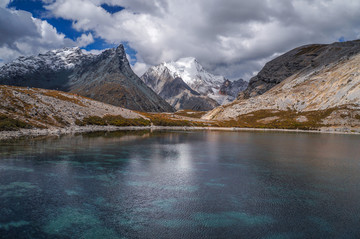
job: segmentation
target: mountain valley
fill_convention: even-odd
[[[127,126],[204,127],[216,127],[294,129],[349,132],[360,132],[360,45],[360,40],[326,45],[308,45],[294,49],[272,60],[248,83],[242,79],[233,81],[209,73],[193,58],[183,58],[176,62],[164,63],[150,68],[140,79],[132,71],[122,46],[105,51],[99,55],[84,54],[80,49],[73,48],[53,51],[33,57],[21,57],[15,61],[1,67],[0,76],[0,84],[10,84],[0,86],[0,114],[3,124],[0,130],[17,130],[21,128],[60,128],[74,126],[80,127],[89,125],[100,126]],[[57,89],[62,91],[47,90]]]

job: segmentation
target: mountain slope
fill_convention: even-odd
[[[346,59],[360,52],[360,40],[355,41],[345,42],[339,42],[327,45],[325,44],[315,44],[302,46],[294,49],[282,55],[267,63],[261,71],[254,77],[250,80],[248,88],[239,95],[239,99],[246,99],[263,94],[295,73],[306,74],[315,70],[337,62],[344,58]]]
[[[120,116],[126,119],[144,118],[141,115],[130,110],[114,106],[86,98],[78,95],[52,90],[33,88],[29,89],[20,87],[1,85],[0,88],[0,118],[7,118],[20,121],[27,125],[39,128],[60,127],[74,125],[76,121],[80,121],[87,117],[97,116],[102,117],[106,115],[113,115]]]
[[[107,50],[99,55],[84,54],[79,48],[67,48],[59,50],[50,51],[44,54],[28,57],[21,57],[11,63],[5,65],[0,68],[0,84],[36,87],[48,89],[56,89],[76,93],[107,103],[128,108],[133,110],[158,112],[165,111],[173,111],[172,107],[142,82],[133,72],[126,57],[126,54],[122,45],[117,48]]]
[[[240,115],[251,114],[256,111],[263,110],[267,110],[270,112],[287,111],[296,112],[312,112],[328,110],[325,118],[319,119],[323,122],[333,122],[330,124],[341,124],[349,126],[360,126],[360,54],[355,55],[350,51],[349,55],[345,55],[337,61],[316,67],[307,67],[306,71],[298,72],[288,77],[280,83],[263,94],[249,99],[242,99],[225,106],[217,108],[207,114],[204,118],[221,120],[226,119],[237,119]],[[347,49],[338,49],[332,53],[336,56],[327,55],[330,58],[338,58],[337,53],[348,51]],[[346,48],[350,45],[358,44],[356,41],[354,44],[350,43],[345,44]],[[306,117],[299,120],[307,121]],[[272,120],[283,120],[281,118]]]

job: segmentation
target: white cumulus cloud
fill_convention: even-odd
[[[8,2],[1,1],[0,6],[0,64],[2,64],[10,61],[21,55],[30,55],[58,48],[73,46],[78,46],[82,47],[92,43],[94,40],[91,33],[83,34],[75,41],[68,38],[63,34],[58,32],[56,28],[55,28],[46,21],[32,17],[31,13],[24,11],[5,8],[1,6],[7,6]]]
[[[82,47],[86,46],[94,42],[94,39],[92,34],[90,33],[86,34],[83,34],[79,37],[76,39],[76,42],[77,46]]]
[[[184,57],[193,56],[210,71],[216,74],[221,74],[232,79],[243,77],[247,80],[255,72],[261,69],[265,62],[277,55],[300,45],[315,43],[331,43],[343,37],[347,40],[356,39],[360,34],[360,1],[346,0],[319,0],[315,1],[307,0],[225,0],[128,0],[43,0],[50,16],[71,20],[73,24],[73,28],[80,32],[92,32],[92,35],[84,35],[78,43],[91,43],[91,37],[104,39],[109,44],[119,44],[124,41],[137,52],[137,58],[138,62],[135,66],[137,72],[141,72],[148,66]],[[125,7],[122,11],[111,14],[101,7],[102,4]]]
[[[144,66],[158,64],[163,61],[175,60],[181,57],[194,56],[206,67],[215,73],[224,75],[230,78],[248,77],[261,68],[266,60],[270,59],[274,54],[284,52],[302,44],[317,43],[331,43],[343,36],[348,40],[354,39],[360,34],[360,2],[349,0],[320,0],[316,1],[300,0],[226,0],[222,1],[214,0],[117,0],[57,0],[46,7],[54,16],[72,20],[74,28],[80,31],[93,31],[96,37],[100,37],[111,43],[126,42],[138,52],[138,57],[143,60],[135,67],[143,70]],[[108,13],[101,7],[103,3],[125,7],[125,10],[112,14]]]

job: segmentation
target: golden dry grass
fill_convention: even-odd
[[[73,95],[74,97],[75,98],[71,98],[66,96],[60,92],[51,90],[44,92],[41,93],[46,96],[55,98],[60,100],[69,102],[85,107],[85,106],[80,100],[76,98],[76,95]],[[72,94],[68,93],[66,94],[72,95]]]
[[[329,116],[335,111],[342,110],[351,110],[345,107],[330,108],[332,109],[313,111],[302,112],[288,111],[261,110],[242,115],[237,118],[237,119],[225,121],[219,122],[221,121],[216,122],[214,125],[221,127],[232,127],[255,128],[262,128],[285,129],[292,129],[313,130],[328,126],[323,123],[323,120]],[[298,121],[299,117],[302,117],[308,119],[303,122]],[[264,120],[269,119],[271,120]]]
[[[104,117],[94,116],[85,117],[83,120],[76,120],[76,124],[80,126],[91,125],[96,125],[105,126],[109,125],[116,126],[149,126],[151,122],[142,118],[130,119],[125,118],[119,115],[105,115]]]
[[[175,114],[175,115],[187,117],[194,118],[198,119],[205,115],[208,112],[204,111],[200,111],[186,110],[180,110],[182,111],[177,111]]]

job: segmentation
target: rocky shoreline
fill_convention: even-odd
[[[322,128],[318,130],[307,130],[285,129],[278,129],[256,128],[239,128],[231,127],[227,128],[223,127],[200,127],[158,126],[130,126],[125,127],[107,126],[70,126],[72,127],[60,128],[38,129],[21,129],[17,131],[0,131],[0,140],[5,140],[23,138],[34,138],[42,136],[52,136],[71,135],[80,133],[101,132],[126,131],[151,130],[165,130],[188,131],[202,130],[211,131],[246,131],[269,132],[287,132],[310,133],[319,133],[342,134],[349,134],[360,135],[360,129],[355,130],[346,128]]]

